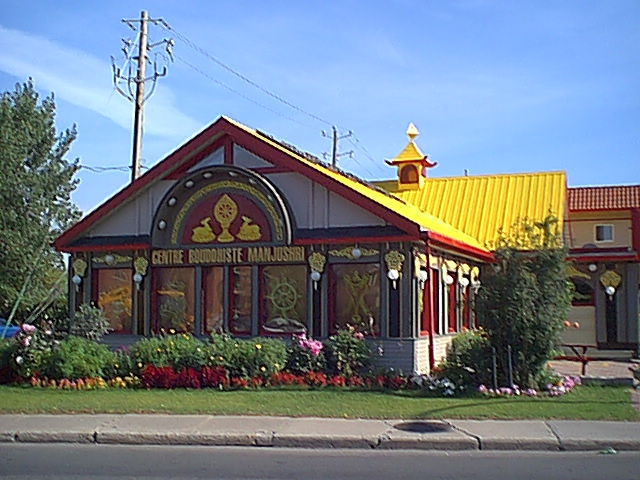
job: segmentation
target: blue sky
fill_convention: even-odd
[[[331,147],[320,132],[334,124],[342,131],[353,130],[355,137],[341,142],[341,151],[355,150],[355,158],[342,157],[340,167],[368,179],[392,178],[396,172],[384,164],[406,145],[405,127],[412,121],[422,131],[417,144],[439,165],[429,173],[433,176],[500,173],[565,169],[571,186],[640,183],[640,3],[636,0],[534,0],[456,0],[224,1],[140,2],[135,0],[102,2],[33,0],[27,3],[4,1],[0,6],[0,87],[4,92],[31,76],[42,93],[56,92],[59,129],[76,123],[80,134],[71,153],[88,166],[128,166],[131,158],[132,105],[113,90],[110,56],[120,54],[121,38],[134,35],[120,19],[137,17],[146,8],[152,17],[163,17],[174,29],[210,55],[327,124],[279,102],[225,70],[175,35],[175,61],[146,105],[143,162],[150,167],[222,113],[320,156]],[[83,169],[74,199],[86,213],[129,182],[129,172],[94,173]],[[155,42],[172,34],[154,26],[149,37]]]

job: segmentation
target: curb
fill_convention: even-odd
[[[539,440],[529,438],[497,439],[483,440],[467,433],[464,438],[440,438],[432,436],[417,434],[411,436],[386,433],[377,437],[352,435],[348,436],[336,436],[322,435],[318,436],[290,434],[280,435],[270,432],[259,432],[251,435],[222,433],[216,434],[159,433],[133,433],[88,431],[81,432],[50,432],[41,431],[5,432],[0,433],[0,443],[52,443],[122,445],[173,445],[196,446],[222,446],[276,448],[327,449],[354,449],[460,451],[569,451],[573,452],[586,451],[598,451],[610,448],[620,451],[640,451],[640,440],[593,439]]]

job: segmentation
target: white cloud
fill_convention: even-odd
[[[132,104],[113,91],[111,65],[107,62],[76,49],[68,48],[44,38],[24,32],[0,26],[0,70],[23,80],[29,77],[34,78],[38,87],[55,92],[56,97],[78,106],[91,110],[111,120],[118,125],[128,130],[132,128]],[[201,127],[200,123],[181,112],[176,106],[174,97],[168,89],[159,86],[153,97],[145,107],[145,133],[166,137],[183,138],[190,135]]]

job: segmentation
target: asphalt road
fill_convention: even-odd
[[[0,444],[0,479],[120,479],[133,478],[145,480],[158,479],[306,479],[379,479],[392,480],[415,479],[427,480],[444,479],[488,479],[495,480],[542,479],[611,480],[640,478],[640,452],[628,452],[615,455],[604,455],[593,452],[588,453],[542,452],[521,453],[517,452],[440,452],[361,450],[305,450],[291,449],[223,447],[147,446],[123,446],[56,444]]]

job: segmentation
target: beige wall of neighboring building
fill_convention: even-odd
[[[574,248],[581,248],[588,244],[595,245],[602,248],[613,247],[624,247],[631,246],[632,242],[631,227],[631,220],[626,213],[628,218],[615,218],[610,214],[615,212],[609,212],[609,216],[588,217],[584,217],[576,215],[571,215],[569,221],[572,242],[571,246]],[[597,242],[595,237],[596,225],[613,225],[613,241],[603,242]]]
[[[562,334],[562,343],[567,344],[596,345],[596,315],[595,306],[572,306],[568,318],[571,324]],[[574,323],[579,322],[579,328],[575,328]]]

